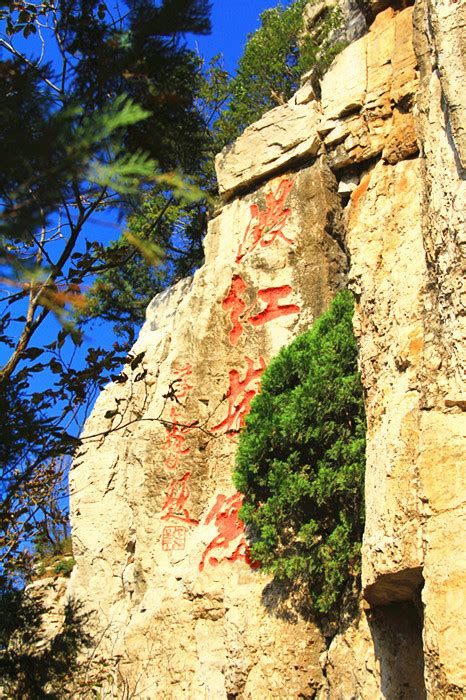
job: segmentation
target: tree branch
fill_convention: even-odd
[[[37,65],[25,57],[22,53],[18,51],[10,44],[2,38],[0,38],[0,46],[2,46],[25,63],[30,67],[40,72]],[[42,75],[42,80],[51,88],[61,96],[64,92],[47,78]]]

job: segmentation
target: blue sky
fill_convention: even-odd
[[[198,44],[200,54],[205,56],[207,60],[217,53],[223,53],[225,58],[225,65],[229,72],[233,72],[238,60],[242,53],[248,35],[258,29],[260,24],[259,19],[261,13],[265,10],[278,4],[278,0],[213,0],[211,19],[212,23],[212,34],[206,37],[195,37],[194,41]],[[281,4],[287,5],[286,1]]]

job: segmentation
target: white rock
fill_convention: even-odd
[[[243,135],[217,155],[215,164],[220,194],[226,199],[230,198],[234,193],[270,176],[276,171],[297,162],[301,159],[316,157],[321,143],[316,128],[320,120],[320,111],[316,101],[297,104],[287,103],[268,112],[257,122],[246,129]]]

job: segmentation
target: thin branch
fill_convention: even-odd
[[[63,39],[58,30],[58,26],[57,13],[56,8],[53,8],[53,16],[54,32],[57,42],[62,58],[63,63],[62,64],[61,87],[62,92],[66,91],[65,90],[67,69],[69,61],[63,42]]]
[[[15,349],[10,358],[0,371],[0,383],[6,381],[13,373],[21,359],[23,354],[26,349],[33,334],[42,323],[52,309],[48,306],[44,306],[42,310],[35,320],[34,317],[43,290],[53,284],[71,255],[74,249],[83,226],[86,221],[99,205],[101,200],[105,197],[106,189],[102,190],[99,198],[86,210],[82,205],[78,185],[74,181],[73,186],[76,195],[79,214],[77,223],[73,224],[68,213],[71,229],[71,234],[57,262],[53,265],[52,270],[45,282],[38,287],[31,283],[30,298],[25,325]]]
[[[0,46],[2,46],[29,66],[37,70],[39,70],[38,66],[34,63],[25,57],[22,53],[18,51],[9,43],[2,38],[0,38]],[[41,77],[44,82],[51,88],[56,92],[61,95],[63,94],[63,91],[53,83],[49,79],[42,75]]]
[[[30,300],[27,316],[27,320],[15,349],[10,358],[0,371],[0,384],[8,379],[16,368],[22,357],[23,353],[26,349],[32,336],[35,331],[41,324],[49,313],[50,309],[44,307],[38,317],[34,321],[34,314],[39,302],[40,292],[35,297],[31,297],[33,293],[33,289],[30,290]],[[41,292],[43,286],[41,284]]]
[[[174,426],[184,428],[194,428],[213,438],[218,436],[216,436],[208,430],[199,425],[197,421],[190,424],[175,423],[158,417],[152,418],[144,418],[138,417],[116,427],[112,427],[104,431],[87,436],[82,436],[78,439],[82,442],[99,437],[106,436],[114,432],[116,432],[125,428],[132,424],[139,422],[158,422],[165,426]]]

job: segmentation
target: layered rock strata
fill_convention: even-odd
[[[466,685],[461,636],[466,625],[464,527],[464,391],[460,342],[464,334],[460,265],[464,203],[464,132],[462,128],[460,36],[463,26],[456,3],[420,1],[415,10],[415,44],[413,48],[413,8],[380,12],[367,34],[344,49],[323,80],[321,101],[308,82],[287,104],[270,111],[216,158],[223,208],[211,222],[205,242],[206,262],[196,275],[155,298],[148,310],[147,320],[120,379],[103,392],[84,431],[83,446],[70,475],[75,568],[69,592],[96,612],[99,654],[113,671],[106,691],[120,697],[122,690],[150,698],[237,698],[269,697],[388,698],[461,697]],[[242,499],[230,482],[236,441],[265,366],[281,347],[312,323],[344,284],[349,261],[349,282],[357,301],[355,319],[368,422],[366,499],[367,521],[363,545],[363,603],[360,615],[335,637],[327,651],[319,630],[309,621],[291,614],[276,588],[251,561],[247,536],[237,516]]]
[[[408,135],[414,126],[421,155],[392,165],[385,140],[381,159],[365,173],[351,197],[346,216],[346,242],[351,259],[350,283],[358,299],[354,326],[359,338],[361,371],[366,391],[367,418],[366,523],[363,546],[363,594],[372,609],[333,642],[327,656],[330,697],[372,697],[374,677],[380,684],[378,692],[384,697],[463,698],[466,686],[464,655],[466,557],[465,536],[466,476],[464,466],[466,423],[464,415],[465,397],[464,248],[465,223],[464,142],[457,115],[464,109],[464,69],[465,35],[464,9],[449,3],[419,2],[415,9],[414,45],[421,83],[403,104],[415,104]],[[410,639],[411,685],[403,688],[398,674],[404,663],[403,643]],[[392,658],[389,645],[380,642],[387,626],[398,640],[398,654]],[[350,647],[355,638],[370,660],[365,666]],[[345,98],[347,104],[359,102],[361,91],[355,85]],[[343,663],[351,664],[354,672],[342,680],[336,674]],[[402,617],[417,615],[418,622],[403,633]],[[419,667],[423,667],[424,683],[419,682]],[[403,154],[404,145],[396,147],[395,155]],[[384,609],[385,620],[376,619]],[[373,645],[376,662],[369,651]],[[418,640],[412,642],[417,627]],[[368,647],[361,642],[367,636]]]

